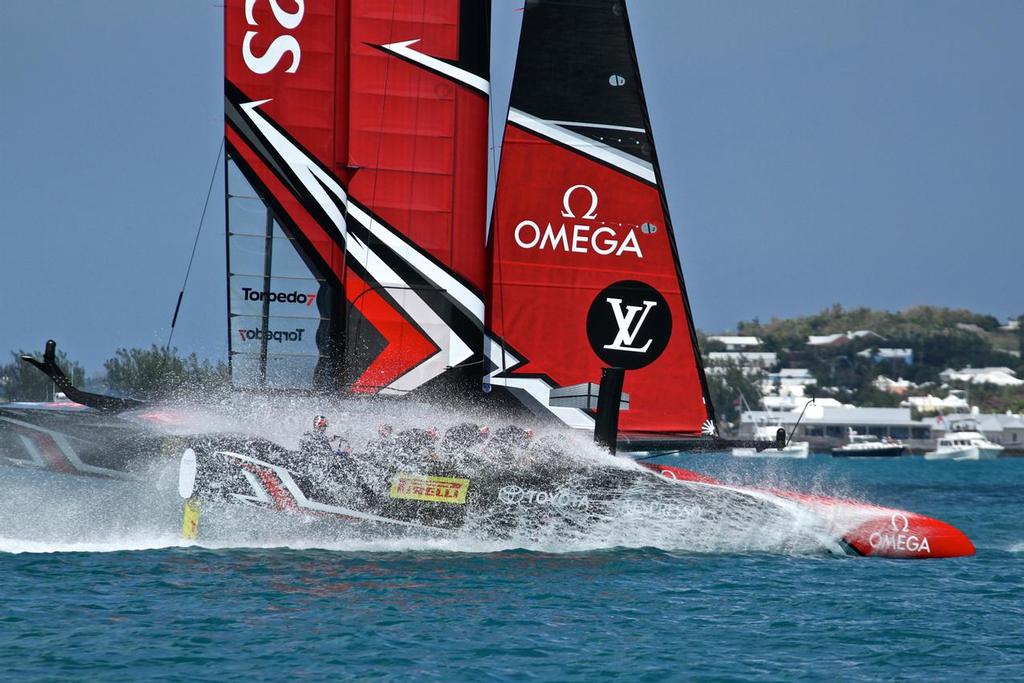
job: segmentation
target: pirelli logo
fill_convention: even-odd
[[[464,504],[470,483],[468,479],[431,476],[403,473],[398,473],[393,477],[389,496],[394,499],[405,499],[458,504]]]

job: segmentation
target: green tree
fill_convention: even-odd
[[[207,360],[200,361],[194,353],[186,357],[179,356],[176,348],[168,349],[154,345],[147,349],[135,348],[131,349],[121,348],[116,351],[114,356],[103,363],[107,373],[107,385],[111,391],[127,396],[144,399],[189,398],[227,387],[228,377],[227,365],[221,362],[214,364]]]
[[[21,360],[21,355],[32,355],[41,361],[41,354],[19,350],[11,353],[13,359],[11,363],[0,367],[0,391],[8,401],[48,401],[54,398],[54,384],[45,374]],[[85,382],[85,370],[80,364],[69,360],[65,353],[58,350],[56,356],[57,364],[77,386]]]

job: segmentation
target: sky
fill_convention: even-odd
[[[628,7],[695,324],[706,331],[732,330],[738,321],[810,314],[835,303],[895,310],[918,304],[964,307],[1003,317],[1024,313],[1024,132],[1024,40],[1024,4],[1016,0],[957,1],[733,0],[634,0]],[[0,350],[40,349],[48,337],[94,372],[116,348],[165,343],[222,137],[222,6],[210,0],[181,0],[176,2],[0,0]],[[215,359],[225,357],[224,210],[218,175],[173,342],[180,350]],[[492,111],[505,113],[523,0],[495,0],[492,37]]]

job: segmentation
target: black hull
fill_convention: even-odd
[[[831,451],[832,457],[850,457],[865,458],[888,457],[898,457],[904,455],[906,451],[906,447],[902,446],[894,446],[885,448],[852,450],[845,450],[838,448]]]
[[[130,415],[111,415],[78,406],[59,407],[16,404],[0,407],[0,465],[53,472],[67,475],[115,479],[136,479],[145,475],[152,464],[171,461],[183,448],[181,440],[166,433],[157,426],[135,419]]]
[[[363,456],[308,458],[265,441],[217,436],[192,445],[196,456],[195,481],[190,498],[204,508],[212,504],[245,505],[334,526],[340,534],[378,533],[385,527],[391,534],[444,535],[468,529],[476,538],[505,539],[513,536],[568,537],[582,535],[625,514],[639,514],[653,522],[668,516],[717,526],[769,520],[789,514],[781,507],[739,491],[667,479],[651,471],[571,460],[564,456],[548,462],[497,460],[469,456],[445,463],[429,458]],[[460,487],[460,495],[450,495],[453,487]]]

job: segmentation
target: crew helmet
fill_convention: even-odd
[[[317,415],[313,420],[313,427],[314,431],[323,433],[322,432],[326,431],[327,426],[327,420],[325,416],[321,415]]]

